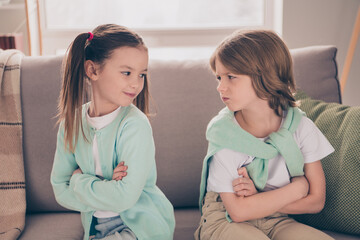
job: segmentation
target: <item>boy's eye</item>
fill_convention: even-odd
[[[129,72],[120,72],[124,75],[128,76],[132,73]]]
[[[229,75],[228,74],[228,78],[231,79],[235,78],[235,76]]]
[[[145,79],[146,75],[147,74],[142,74],[138,75],[141,76],[139,77]]]
[[[218,76],[215,78],[219,81],[221,81],[221,77],[219,76]]]

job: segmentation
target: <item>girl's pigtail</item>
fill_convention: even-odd
[[[85,47],[90,34],[88,33],[82,33],[77,36],[68,49],[64,64],[64,72],[62,86],[59,97],[58,114],[59,119],[58,123],[63,122],[64,126],[64,137],[65,147],[69,146],[69,151],[73,152],[78,139],[78,135],[80,126],[84,137],[86,139],[83,128],[82,121],[82,105],[84,101],[84,97],[86,96],[85,87],[85,71],[84,67],[85,59]]]

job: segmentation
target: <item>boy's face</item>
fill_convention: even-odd
[[[262,101],[256,94],[254,89],[252,85],[252,80],[249,75],[234,74],[229,71],[217,58],[215,61],[216,77],[218,81],[218,85],[217,90],[219,93],[222,100],[229,109],[234,112],[241,110],[245,110],[249,108],[258,101]]]

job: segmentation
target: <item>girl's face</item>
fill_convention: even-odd
[[[148,63],[148,53],[146,49],[142,47],[121,47],[114,50],[109,58],[105,61],[96,78],[92,81],[93,95],[97,115],[103,115],[111,112],[120,106],[129,106],[142,90],[144,86],[145,77],[147,73]]]
[[[221,99],[230,110],[234,112],[241,110],[247,110],[253,106],[262,99],[258,98],[253,87],[251,78],[247,75],[234,74],[229,70],[217,59],[215,61],[216,77],[218,81],[218,85],[217,90],[220,94]]]

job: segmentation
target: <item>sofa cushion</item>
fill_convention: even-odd
[[[336,102],[341,103],[340,85],[337,76],[337,68],[336,57],[337,49],[333,46],[312,46],[304,48],[292,49],[290,51],[292,56],[294,67],[294,77],[298,88],[307,93],[310,97],[328,102]]]
[[[19,240],[38,240],[61,239],[82,239],[84,234],[83,228],[81,223],[80,214],[76,213],[44,213],[40,214],[32,214],[26,216],[26,223],[25,228],[22,234],[20,235]]]
[[[62,211],[66,210],[56,202],[50,182],[50,176],[55,152],[57,128],[56,124],[57,104],[61,82],[61,70],[62,56],[51,57],[24,57],[21,66],[21,94],[23,125],[23,149],[26,184],[27,212]]]
[[[174,239],[172,240],[187,240],[194,239],[194,234],[200,222],[200,213],[198,208],[186,208],[184,209],[177,209],[175,212],[176,226],[174,234]]]
[[[175,207],[198,207],[198,201],[202,161],[206,154],[207,146],[205,134],[207,124],[224,106],[216,90],[217,82],[209,67],[208,59],[192,61],[151,61],[149,67],[151,84],[151,92],[157,108],[157,115],[151,120],[156,146],[156,157],[158,172],[158,184]],[[294,73],[298,88],[306,92],[311,96],[327,101],[340,102],[340,95],[335,57],[336,53],[336,48],[332,46],[317,46],[290,50],[294,63]]]
[[[360,131],[360,107],[352,107],[346,106],[336,103],[328,103],[318,100],[314,100],[308,97],[304,93],[300,93],[295,97],[301,100],[301,108],[323,133],[335,149],[335,152],[323,159],[322,163],[326,179],[326,203],[324,208],[319,214],[314,214],[294,215],[296,219],[302,222],[321,229],[336,231],[352,234],[360,234]]]

